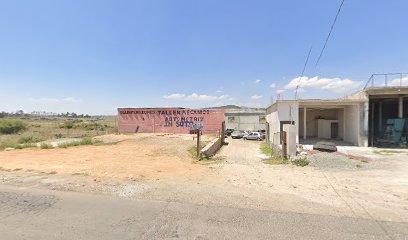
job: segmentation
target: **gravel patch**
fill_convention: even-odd
[[[320,152],[308,156],[307,158],[310,163],[308,165],[313,166],[321,169],[342,170],[355,170],[365,168],[367,163],[363,162],[362,161],[350,158],[347,156],[342,154],[325,152]]]
[[[150,187],[144,184],[129,183],[125,183],[123,184],[115,184],[103,186],[101,190],[106,193],[108,194],[115,195],[121,197],[129,198],[135,196],[142,194],[149,190]]]

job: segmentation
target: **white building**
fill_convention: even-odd
[[[280,138],[283,128],[283,124],[294,124],[297,132],[296,143],[303,143],[307,141],[316,141],[320,139],[329,139],[341,141],[345,144],[360,146],[382,146],[383,144],[398,145],[405,144],[407,147],[408,123],[408,87],[403,87],[375,87],[367,88],[350,96],[341,99],[331,100],[311,99],[289,100],[279,100],[266,109],[266,113],[268,141],[272,145],[278,145],[282,143]],[[403,124],[402,130],[399,130],[401,124]],[[394,119],[400,119],[398,122]]]
[[[258,108],[241,108],[239,109],[227,109],[225,113],[225,121],[227,129],[244,130],[254,131],[259,130],[266,130],[266,110]]]

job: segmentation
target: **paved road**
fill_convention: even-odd
[[[213,207],[174,202],[168,202],[124,199],[106,196],[41,190],[36,190],[0,185],[0,238],[5,240],[12,239],[166,239],[408,239],[408,224],[392,222],[378,222],[369,220],[304,214],[286,213],[222,207]]]

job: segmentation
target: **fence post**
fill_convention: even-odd
[[[288,132],[284,131],[282,133],[282,157],[286,159],[287,159],[287,133]]]
[[[200,145],[200,130],[197,129],[196,132],[197,130],[197,157],[201,156],[200,155],[200,150],[201,152]]]

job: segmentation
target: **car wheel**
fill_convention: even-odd
[[[247,140],[248,139],[244,137],[243,140]]]
[[[261,138],[256,139],[259,141],[261,141]]]

